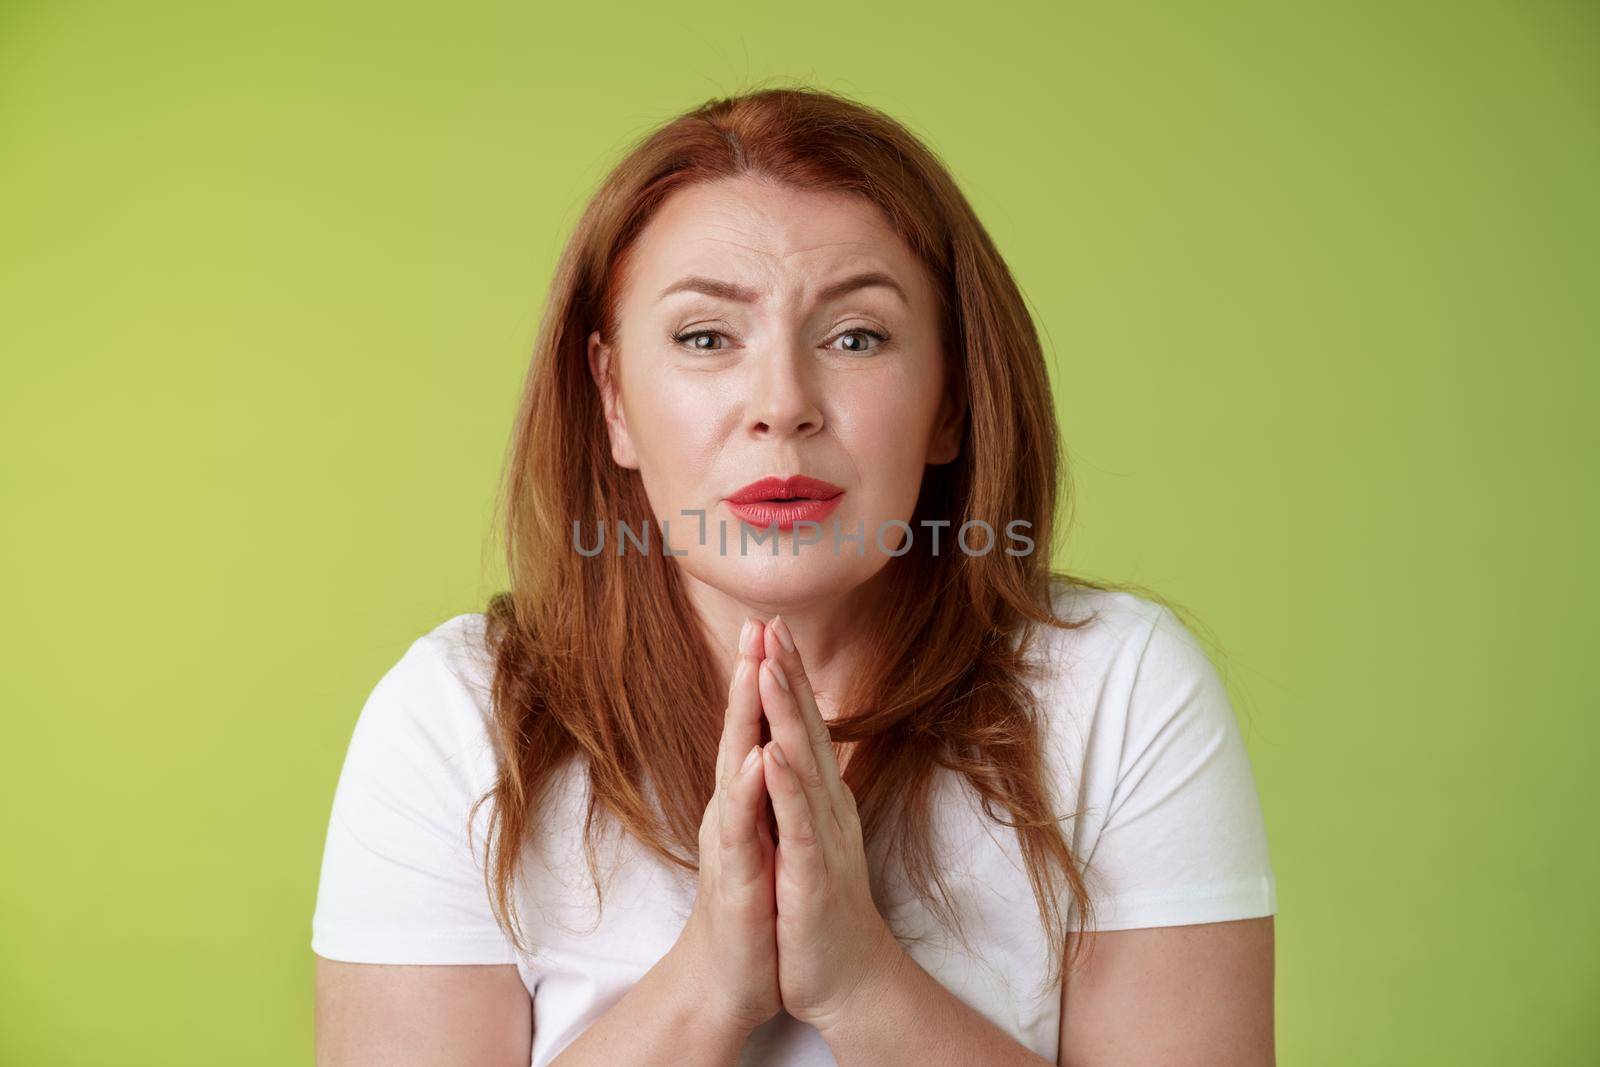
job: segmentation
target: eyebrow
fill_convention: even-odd
[[[666,287],[659,295],[658,300],[678,292],[696,292],[716,298],[742,303],[754,303],[760,296],[755,290],[732,283],[703,276],[688,276]],[[817,295],[818,302],[827,302],[863,288],[880,287],[890,289],[909,307],[910,302],[901,286],[889,274],[879,271],[868,271],[846,277],[823,288]]]

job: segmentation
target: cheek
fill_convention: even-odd
[[[859,491],[855,506],[871,525],[894,519],[908,520],[914,511],[928,460],[928,435],[937,399],[927,396],[910,381],[879,382],[875,388],[851,392],[848,403],[842,402],[836,407],[836,427],[842,445],[851,459]]]
[[[728,402],[723,390],[707,377],[665,375],[637,383],[625,404],[628,424],[646,486],[673,491],[698,484],[710,467],[719,450],[718,445]]]
[[[852,388],[840,395],[836,413],[840,437],[868,479],[876,481],[875,471],[884,475],[920,477],[927,461],[928,438],[938,400],[920,382],[897,377],[871,383],[865,388]]]

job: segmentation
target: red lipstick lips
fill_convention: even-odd
[[[731,511],[742,520],[758,527],[766,528],[776,525],[779,530],[789,530],[799,521],[821,522],[836,509],[843,490],[828,482],[802,475],[787,478],[767,477],[747,485],[726,498]]]

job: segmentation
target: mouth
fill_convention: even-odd
[[[756,503],[787,502],[799,500],[827,500],[839,496],[844,490],[828,482],[802,475],[796,475],[788,478],[770,477],[763,478],[740,489],[726,498],[730,503],[747,504]]]
[[[844,490],[832,483],[802,475],[787,478],[767,477],[751,483],[725,498],[730,510],[743,521],[762,528],[775,526],[780,530],[790,529],[798,522],[820,522],[836,509]]]

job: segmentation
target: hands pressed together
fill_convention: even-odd
[[[873,902],[856,800],[841,778],[833,745],[792,637],[782,619],[775,617],[770,624],[748,619],[741,636],[717,761],[717,787],[701,824],[699,884],[694,908],[675,949],[689,954],[708,1007],[728,1028],[748,1032],[782,1010],[825,1033],[842,1019],[855,996],[890,978],[905,956]],[[774,840],[765,805],[769,796],[778,829]],[[764,715],[773,740],[760,745],[760,727]]]

